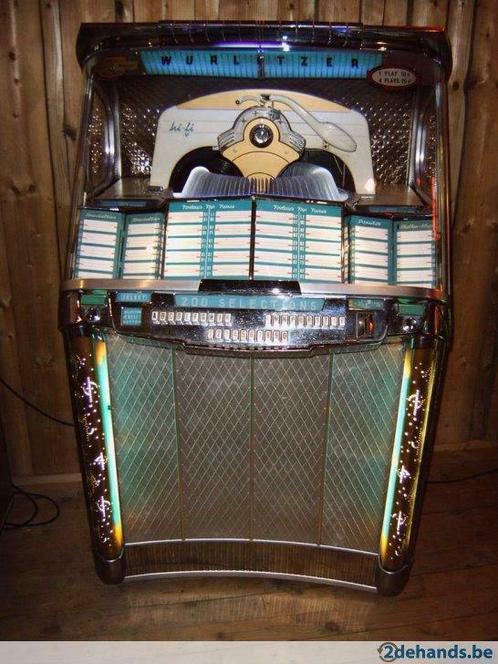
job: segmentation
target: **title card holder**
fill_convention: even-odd
[[[400,221],[395,224],[395,275],[397,286],[417,286],[431,288],[436,286],[436,274],[435,245],[431,220],[420,219],[409,221]]]
[[[305,203],[282,200],[256,199],[254,266],[254,279],[267,279],[271,278],[294,279],[301,281],[322,281],[336,283],[342,282],[342,209],[339,205]]]
[[[126,219],[126,225],[123,256],[121,273],[123,278],[140,278],[157,279],[160,275],[164,230],[164,214],[160,212],[148,213],[127,214]]]
[[[349,270],[351,283],[368,282],[387,284],[392,283],[393,279],[392,260],[392,221],[380,218],[354,215],[349,218]]]
[[[250,262],[252,201],[248,199],[226,199],[203,201],[175,201],[170,203],[166,228],[166,240],[163,278],[188,279],[220,278],[227,279],[248,279]]]
[[[74,278],[100,278],[111,279],[119,276],[119,257],[124,221],[124,214],[119,212],[87,208],[82,208],[80,212],[80,219],[77,246],[75,254],[74,273]]]

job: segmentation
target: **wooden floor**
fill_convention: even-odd
[[[498,475],[494,475],[458,483],[430,486],[426,500],[413,573],[405,592],[397,598],[382,598],[371,594],[316,585],[273,580],[227,579],[165,579],[105,586],[94,576],[82,496],[78,486],[44,486],[44,490],[61,500],[61,519],[47,527],[5,532],[0,536],[0,639],[108,639],[179,640],[224,639],[251,640],[346,639],[356,640],[437,639],[498,639]],[[498,465],[498,449],[477,449],[448,454],[439,452],[433,465],[432,477],[455,477]]]

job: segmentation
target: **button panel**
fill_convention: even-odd
[[[105,305],[84,304],[79,307],[79,321],[97,323],[102,327],[111,328],[124,334],[131,334],[192,348],[233,351],[297,350],[319,348],[324,349],[342,344],[369,343],[380,341],[386,334],[397,335],[411,333],[422,325],[423,317],[409,312],[404,317],[391,312],[385,302],[378,306],[360,308],[353,306],[346,297],[322,298],[318,305],[314,306],[315,300],[305,301],[309,308],[292,307],[292,297],[285,298],[285,307],[281,306],[279,298],[275,297],[270,303],[276,306],[255,307],[237,307],[227,302],[225,296],[204,304],[186,303],[182,306],[175,303],[175,296],[168,293],[151,293],[147,302],[117,301],[116,293],[109,293]]]
[[[233,321],[233,317],[231,313],[225,312],[219,312],[167,310],[163,310],[153,309],[151,313],[151,321],[153,325],[172,325],[179,326],[190,325],[213,326],[223,326],[230,327]]]
[[[217,343],[230,342],[228,343],[248,344],[252,345],[259,344],[266,346],[284,346],[288,344],[289,340],[289,332],[286,330],[279,330],[234,328],[230,329],[226,328],[209,328],[207,331],[207,338],[208,342]]]
[[[345,303],[334,303],[324,307],[323,311],[285,311],[233,309],[229,311],[222,309],[199,309],[179,308],[169,305],[149,308],[149,323],[158,336],[171,338],[194,345],[213,345],[230,348],[295,348],[343,342],[348,336],[351,325]]]
[[[325,314],[304,314],[282,313],[265,314],[265,327],[284,329],[344,329],[346,324],[346,320],[345,316],[336,316]]]
[[[340,330],[345,328],[346,322],[345,316],[337,316],[325,314],[266,313],[264,317],[264,327],[274,329],[335,329]],[[164,310],[153,309],[151,315],[151,321],[153,325],[197,325],[213,327],[231,327],[233,323],[233,314],[228,312]]]

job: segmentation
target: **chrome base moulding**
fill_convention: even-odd
[[[123,580],[134,581],[158,578],[223,576],[273,578],[291,581],[307,582],[330,585],[374,592],[378,591],[386,595],[398,593],[404,585],[408,576],[409,566],[392,575],[379,566],[378,556],[370,553],[325,547],[310,547],[289,543],[217,541],[197,541],[193,542],[161,542],[126,545],[121,559],[113,561],[97,560],[97,569],[102,579],[108,583],[117,583]]]

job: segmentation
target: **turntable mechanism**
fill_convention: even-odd
[[[256,106],[245,110],[238,116],[233,127],[219,136],[218,141],[219,150],[223,156],[237,167],[243,176],[254,181],[255,187],[258,192],[267,191],[270,181],[277,177],[289,164],[298,160],[303,154],[306,142],[302,136],[292,130],[288,121],[280,110],[264,106]]]
[[[330,101],[290,90],[267,89],[263,90],[241,89],[196,98],[165,110],[160,118],[151,175],[151,186],[170,187],[175,196],[187,197],[240,196],[260,194],[335,201],[342,201],[360,194],[371,194],[375,191],[368,126],[362,114]]]

